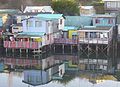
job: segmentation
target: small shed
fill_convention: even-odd
[[[80,6],[80,15],[83,16],[91,16],[95,14],[96,12],[94,8],[94,6]]]

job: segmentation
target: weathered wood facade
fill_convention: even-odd
[[[90,60],[94,59],[92,60],[96,59],[96,64],[95,62],[96,68],[94,69],[99,69],[99,63],[98,63],[99,61],[97,60],[102,59],[107,59],[105,60],[110,61],[107,63],[107,67],[106,71],[107,70],[111,69],[112,65],[110,62],[112,60],[112,57],[110,56],[112,52],[111,50],[112,48],[112,41],[113,31],[113,27],[84,27],[83,29],[79,30],[78,31],[78,52],[79,58],[88,60],[87,63],[88,61],[87,65],[88,63],[87,69],[89,70],[91,69],[91,65]]]

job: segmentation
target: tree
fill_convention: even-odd
[[[78,7],[79,3],[78,3],[74,0],[53,0],[51,4],[52,7],[55,12],[61,13],[65,15],[79,15],[79,5]]]

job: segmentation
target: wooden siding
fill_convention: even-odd
[[[41,43],[37,42],[29,42],[25,41],[27,42],[15,41],[4,41],[4,47],[7,48],[14,48],[18,49],[16,48],[20,49],[18,48],[25,49],[36,49],[40,48],[39,44]]]
[[[61,38],[55,38],[54,41],[54,43],[61,44],[77,44],[77,40],[73,39]]]
[[[79,38],[84,38],[85,36],[85,32],[79,32]]]

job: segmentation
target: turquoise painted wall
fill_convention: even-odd
[[[115,24],[115,18],[93,18],[93,26],[114,26]],[[100,21],[99,23],[96,23],[96,19]],[[111,22],[112,23],[109,23],[109,19]]]

